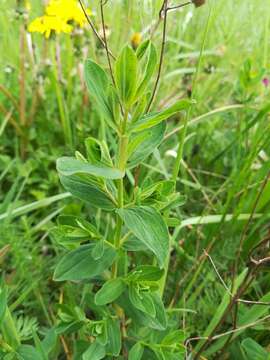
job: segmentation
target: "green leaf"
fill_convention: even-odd
[[[41,356],[43,360],[48,360],[48,357],[47,352],[42,345],[42,343],[38,335],[34,329],[32,330],[33,336],[35,347],[38,352]]]
[[[65,176],[59,175],[60,181],[65,189],[70,192],[73,196],[78,198],[83,201],[90,203],[92,206],[106,210],[111,211],[115,209],[116,205],[113,200],[106,191],[102,188],[100,184],[91,180],[80,175]]]
[[[82,241],[84,241],[90,237],[88,233],[79,228],[75,228],[71,226],[66,225],[62,225],[60,226],[54,227],[49,231],[50,235],[54,240],[56,242],[67,249],[71,250],[74,249],[79,246]]]
[[[125,288],[125,284],[121,278],[117,278],[108,281],[104,284],[100,290],[96,293],[95,298],[95,303],[98,305],[105,305],[114,301],[121,295]]]
[[[128,154],[128,158],[134,154],[134,153],[142,143],[150,137],[150,132],[142,132],[137,135],[138,136],[133,137],[129,143],[128,144],[128,148],[127,152]]]
[[[132,113],[131,119],[132,117],[132,123],[134,123],[144,115],[147,107],[149,103],[151,97],[151,93],[148,91],[141,96],[136,103],[136,105]]]
[[[181,225],[181,220],[177,218],[168,218],[166,221],[167,226],[170,227],[176,227]]]
[[[147,199],[149,197],[153,197],[153,195],[156,199],[158,196],[163,196],[161,197],[167,196],[174,192],[174,182],[169,180],[163,180],[165,181],[160,181],[152,183],[142,187],[142,190],[140,195],[140,199],[143,200]]]
[[[162,217],[155,209],[151,207],[141,206],[135,206],[127,208],[119,209],[118,208],[117,212],[124,222],[128,229],[132,231],[136,237],[142,241],[156,256],[158,260],[160,267],[163,267],[169,252],[169,237],[168,230],[164,221]]]
[[[144,41],[139,45],[139,46],[136,51],[136,55],[138,59],[138,60],[142,59],[148,48],[150,44],[151,43],[149,39],[148,39]]]
[[[56,332],[54,328],[48,330],[45,336],[45,337],[42,342],[42,346],[44,350],[47,354],[48,355],[54,350],[57,344],[57,336]]]
[[[154,151],[156,147],[160,144],[163,139],[166,129],[166,123],[164,122],[153,127],[135,135],[131,136],[130,144],[132,144],[129,148],[134,145],[133,153],[130,156],[128,160],[128,168],[132,168],[136,166],[140,163]]]
[[[112,120],[113,118],[113,111],[109,102],[108,98],[110,83],[108,79],[107,75],[103,69],[96,63],[89,59],[85,62],[84,71],[85,79],[87,87],[91,96],[95,101],[97,103],[97,107],[103,114],[107,119]]]
[[[156,311],[155,326],[153,323],[152,327],[156,326],[156,328],[165,329],[166,329],[167,325],[167,318],[165,310],[164,305],[161,298],[160,297],[157,293],[152,293],[152,298]]]
[[[101,177],[107,179],[118,179],[123,178],[124,174],[123,172],[117,169],[104,166],[100,165],[94,165],[76,159],[72,157],[62,157],[57,160],[57,170],[61,175],[68,176],[79,174],[88,174],[94,176]]]
[[[163,338],[162,343],[162,344],[167,345],[182,344],[184,344],[186,337],[186,335],[184,331],[182,330],[173,330],[175,331],[171,331]]]
[[[121,350],[121,334],[119,321],[115,319],[109,318],[107,320],[107,326],[108,342],[106,348],[106,352],[111,355],[114,356],[118,356]]]
[[[191,106],[192,102],[191,100],[187,99],[183,99],[176,102],[176,103],[162,111],[153,113],[150,113],[145,115],[141,118],[134,124],[131,124],[131,128],[132,132],[139,132],[150,128],[156,125],[181,111],[186,110]]]
[[[102,237],[99,232],[95,225],[94,225],[88,221],[83,218],[77,216],[76,215],[72,221],[76,224],[82,229],[88,233],[89,233],[90,236],[94,238],[100,238]],[[58,217],[61,218],[62,216]],[[67,217],[69,216],[64,216]]]
[[[268,357],[270,353],[264,349],[264,348],[251,338],[247,338],[242,341],[241,346],[244,350],[247,356],[247,359],[250,360],[255,360],[253,359],[260,360],[266,360]]]
[[[79,217],[80,216],[66,215],[60,215],[57,220],[57,222],[60,227],[62,226],[66,226],[68,230],[68,228],[76,230],[80,230],[82,235],[84,234],[86,236],[93,238],[100,238],[102,237],[97,228],[91,223],[83,218]]]
[[[99,343],[105,346],[108,342],[108,340],[107,327],[105,326],[106,322],[102,327],[101,332],[96,338]]]
[[[123,246],[122,246],[124,250],[129,251],[135,252],[139,251],[143,251],[147,252],[148,250],[148,249],[145,244],[140,241],[137,237],[132,234],[131,234],[123,244]]]
[[[89,348],[84,352],[82,356],[82,360],[98,360],[102,359],[106,356],[106,352],[104,346],[99,343],[96,340],[95,342],[91,344]]]
[[[92,137],[88,137],[85,141],[85,145],[87,154],[87,157],[90,163],[94,164],[101,163],[108,165],[112,168],[113,165],[109,150],[105,141],[99,141],[99,140]]]
[[[136,91],[137,81],[137,58],[132,48],[128,46],[125,46],[116,62],[115,67],[115,74],[116,84],[120,94],[120,98],[127,107],[132,103]]]
[[[155,47],[151,42],[149,50],[149,55],[148,60],[144,74],[144,76],[136,92],[135,98],[137,99],[142,95],[146,88],[155,70],[157,63],[157,52]]]
[[[94,225],[84,219],[77,216],[65,215],[60,215],[57,220],[58,226],[54,227],[50,230],[50,234],[56,242],[60,244],[66,248],[72,250],[78,247],[82,241],[85,241],[91,239],[101,239],[102,237]]]
[[[140,291],[138,289],[136,285],[132,284],[130,284],[129,289],[129,298],[133,306],[144,313],[148,314],[151,318],[156,316],[156,310],[151,295],[151,293]]]
[[[18,355],[20,360],[43,360],[43,358],[42,356],[33,346],[29,345],[22,345],[17,349],[17,353]]]
[[[73,359],[71,360],[82,360],[82,356],[85,351],[89,348],[89,341],[81,340],[76,340],[72,343],[74,344],[73,349]]]
[[[143,356],[144,348],[141,344],[141,343],[137,342],[130,350],[128,356],[128,360],[141,360],[142,356]]]
[[[134,307],[130,300],[127,292],[122,294],[122,296],[118,299],[117,303],[124,309],[127,316],[130,317],[136,326],[141,326],[158,330],[165,330],[167,326],[167,318],[163,303],[159,296],[155,293],[151,293],[153,302],[156,310],[156,316],[152,317],[146,313],[141,311]]]
[[[85,322],[80,320],[74,320],[76,321],[64,322],[60,322],[55,328],[56,333],[59,335],[64,334],[68,335],[69,334],[75,333],[82,328],[85,324]]]
[[[95,260],[98,260],[103,256],[104,252],[104,240],[99,240],[95,245],[92,251],[92,255]]]
[[[146,281],[158,281],[163,276],[164,272],[164,270],[162,270],[155,266],[147,265],[142,265],[137,267],[131,272],[127,275],[127,279],[131,281],[137,281],[135,282]]]
[[[66,254],[63,257],[57,265],[54,274],[54,281],[74,280],[78,280],[89,279],[101,274],[103,272],[108,269],[114,260],[116,255],[116,253],[114,249],[108,245],[104,247],[104,253],[101,259],[95,260],[92,255],[94,244],[90,244],[81,246],[77,249]]]

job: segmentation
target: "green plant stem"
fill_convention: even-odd
[[[118,157],[118,168],[123,171],[125,171],[127,156],[128,137],[126,134],[126,130],[128,115],[128,110],[125,110],[124,116],[122,124],[121,133],[119,138]],[[121,232],[123,223],[121,217],[117,214],[116,225],[114,240],[114,245],[117,250],[120,246],[121,236]],[[118,180],[118,208],[123,208],[124,204],[124,185],[123,178]],[[117,259],[113,265],[112,274],[113,272],[113,278],[117,278],[117,269],[118,271]]]
[[[181,163],[183,156],[184,146],[188,125],[190,119],[191,119],[193,108],[193,106],[190,106],[187,111],[184,120],[182,131],[179,132],[179,145],[178,147],[176,161],[175,160],[172,176],[172,180],[174,183],[174,187],[176,188],[177,179],[180,169]],[[197,81],[201,66],[202,58],[205,46],[207,36],[209,29],[212,12],[213,6],[213,1],[210,5],[210,8],[203,36],[203,39],[200,51],[200,53],[196,69],[195,75],[192,82],[192,90],[191,99],[194,99],[194,97]],[[170,260],[170,255],[173,244],[172,237],[170,237],[170,243],[168,255],[165,263],[164,270],[164,275],[160,282],[160,286],[159,290],[161,296],[163,296],[166,283],[169,266]],[[165,219],[169,217],[169,212],[164,213]]]

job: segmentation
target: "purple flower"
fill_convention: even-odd
[[[269,78],[265,77],[264,77],[262,81],[263,85],[266,87],[268,87],[270,83],[270,82]]]

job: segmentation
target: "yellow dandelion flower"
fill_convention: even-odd
[[[35,19],[35,20],[31,22],[28,28],[29,32],[38,32],[45,35],[46,39],[47,37],[48,39],[53,31],[58,34],[62,32],[66,33],[70,33],[72,30],[72,26],[66,23],[66,22],[59,18],[51,16],[44,15]]]
[[[46,38],[49,38],[52,32],[59,33],[70,33],[73,29],[73,24],[70,23],[73,22],[77,24],[81,27],[85,25],[86,21],[84,13],[79,5],[76,0],[51,0],[48,4],[45,9],[45,15],[37,18],[30,23],[28,27],[29,32],[38,32],[45,35]],[[91,15],[90,9],[87,9],[87,14]]]
[[[86,22],[86,19],[82,10],[79,4],[76,0],[51,0],[46,8],[46,14],[50,16],[54,16],[62,18],[63,20],[67,22],[72,21],[76,22],[80,27],[84,26]],[[90,12],[88,8],[87,12],[90,16]]]

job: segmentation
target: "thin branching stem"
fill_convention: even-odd
[[[253,322],[239,327],[235,329],[229,330],[225,332],[218,334],[212,337],[211,336],[211,340],[216,340],[228,335],[232,334],[233,335],[236,333],[255,326],[264,322],[270,319],[270,315],[268,315],[258,320]],[[210,339],[209,335],[208,337],[204,336],[196,336],[198,337],[193,337],[186,340],[185,343],[187,349],[188,347],[188,346],[191,342],[195,341],[204,340],[208,340]],[[188,353],[187,355],[186,353],[186,359],[187,357]]]
[[[217,324],[206,339],[199,350],[195,355],[194,360],[199,359],[204,350],[208,347],[209,344],[217,338],[214,334],[222,325],[225,321],[229,313],[234,309],[233,318],[233,329],[226,333],[230,336],[229,337],[226,342],[227,345],[231,339],[232,335],[231,335],[237,328],[237,321],[238,303],[241,302],[248,304],[263,305],[268,305],[268,303],[264,302],[257,301],[253,302],[241,299],[241,296],[244,294],[256,277],[257,272],[260,270],[261,266],[265,264],[270,262],[270,258],[266,258],[255,262],[251,262],[250,266],[241,285],[240,285],[238,289],[234,289],[235,285],[232,289],[232,294],[229,290],[230,295],[232,295],[229,303]],[[234,290],[236,292],[233,294]],[[225,348],[223,347],[221,351]]]
[[[170,7],[168,7],[167,11],[177,10],[186,6],[192,4],[192,1],[188,1],[182,4],[177,5]]]
[[[216,274],[223,286],[227,293],[231,296],[233,296],[233,294],[228,287],[220,274],[212,258],[209,253],[205,250],[204,251],[205,256],[209,259],[209,260]],[[242,303],[251,305],[265,305],[269,306],[270,304],[270,302],[259,301],[247,300],[238,298],[237,301],[238,303]],[[269,262],[269,258],[268,258],[257,261],[257,264],[262,263],[262,260],[267,260],[267,262]]]
[[[106,5],[108,1],[109,0],[103,1],[101,0],[100,3],[100,8],[102,24],[103,36],[104,42],[104,46],[106,51],[106,55],[109,68],[110,75],[114,86],[116,89],[116,83],[113,71],[112,63],[111,62],[110,53],[108,45],[107,37],[106,32],[105,20],[104,9],[104,5]],[[124,114],[123,107],[119,98],[118,96],[118,100],[122,116],[124,116]]]
[[[158,86],[160,80],[163,63],[165,50],[166,41],[167,23],[167,16],[168,0],[164,0],[162,7],[160,10],[159,15],[159,19],[163,19],[163,24],[162,41],[160,55],[158,70],[158,71],[157,75],[152,94],[147,107],[146,112],[147,114],[150,110],[153,102],[155,98]]]
[[[106,51],[107,59],[109,67],[111,78],[114,86],[116,86],[116,85],[113,73],[111,61],[110,54],[108,46],[106,31],[105,22],[104,10],[104,6],[107,2],[107,1],[105,2],[101,0],[100,3],[100,8],[102,24],[103,36],[104,46]]]
[[[251,282],[253,281],[254,277],[255,268],[249,268],[248,272],[247,272],[243,281],[239,288],[236,290],[234,295],[230,301],[218,322],[207,338],[204,340],[206,340],[202,345],[194,357],[194,360],[200,359],[200,357],[203,352],[214,339],[215,337],[214,333],[215,334],[219,329],[226,319],[228,315],[232,310],[234,306],[237,301],[250,285]]]
[[[105,42],[99,34],[90,18],[87,13],[83,4],[82,0],[78,0],[83,12],[86,19],[92,30],[99,41],[100,41],[104,48],[106,48]],[[114,59],[116,58],[108,48],[109,55]]]

